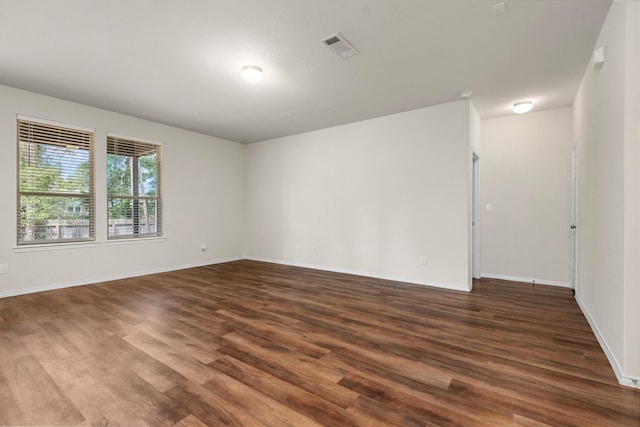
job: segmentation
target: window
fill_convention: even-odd
[[[18,245],[68,242],[94,240],[94,217],[93,161],[94,145],[94,131],[22,117],[18,117],[18,183],[17,241]]]
[[[161,145],[155,143],[145,142],[112,134],[107,134],[107,181],[108,239],[151,237],[162,235],[161,163]]]

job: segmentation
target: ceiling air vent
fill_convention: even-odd
[[[321,40],[321,42],[325,45],[332,51],[338,55],[343,59],[346,59],[356,55],[360,52],[356,49],[350,44],[346,40],[341,34],[335,33]]]

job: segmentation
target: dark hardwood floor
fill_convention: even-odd
[[[4,425],[291,426],[336,426],[513,425],[640,426],[640,391],[619,386],[606,358],[568,289],[481,280],[470,294],[367,278],[247,261],[210,266],[0,300],[0,424]]]

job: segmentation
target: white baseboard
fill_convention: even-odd
[[[537,285],[542,285],[562,287],[566,288],[570,288],[570,283],[568,282],[553,281],[549,280],[511,276],[498,274],[486,273],[481,273],[481,277],[484,278],[503,280],[510,281],[528,283],[534,283]]]
[[[377,279],[394,281],[420,285],[446,289],[451,290],[467,292],[471,292],[471,285],[466,286],[454,284],[440,283],[421,281],[399,277],[383,276],[367,272],[357,271],[342,269],[337,269],[328,267],[309,264],[299,263],[281,260],[249,256],[244,259],[270,263],[318,270],[346,274],[368,277]]]
[[[441,283],[418,281],[403,278],[382,276],[375,274],[359,272],[300,263],[294,263],[286,261],[256,257],[232,257],[174,266],[90,279],[81,281],[61,283],[51,285],[8,291],[0,292],[0,298],[4,298],[34,293],[105,282],[147,275],[236,261],[244,259],[318,270],[369,277],[378,279],[395,281],[459,291],[470,292],[472,286],[465,286]],[[576,300],[610,363],[618,381],[622,385],[634,388],[640,389],[640,378],[629,377],[624,374],[618,361],[595,323],[588,310],[576,293]],[[569,283],[524,278],[486,273],[481,273],[481,277],[512,281],[530,283],[534,280],[536,284],[556,286],[569,287]]]
[[[222,263],[236,261],[245,259],[272,263],[339,273],[356,275],[380,279],[421,285],[466,292],[471,292],[471,287],[451,284],[417,281],[405,278],[384,276],[368,273],[330,268],[307,264],[295,263],[279,260],[255,257],[233,257],[229,258],[210,260],[201,262],[147,270],[110,276],[106,276],[71,282],[67,282],[35,287],[6,291],[0,292],[0,298],[4,298],[34,293],[99,283],[153,274]]]
[[[640,378],[635,378],[625,375],[617,359],[611,350],[607,342],[594,321],[588,310],[579,297],[577,293],[575,297],[578,305],[588,322],[608,360],[615,374],[618,381],[621,385],[640,389]]]
[[[240,260],[244,259],[244,257],[234,257],[221,259],[211,260],[195,263],[174,266],[122,274],[119,275],[107,276],[72,282],[67,282],[43,286],[8,291],[0,292],[0,298],[4,298],[34,293],[41,292],[86,285],[99,283],[147,275],[167,272],[216,264]]]

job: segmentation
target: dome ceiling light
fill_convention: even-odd
[[[533,104],[532,101],[520,101],[522,102],[518,102],[513,105],[513,111],[518,114],[523,114],[529,112],[533,108]]]
[[[242,75],[244,79],[252,83],[256,83],[260,82],[263,78],[263,73],[262,69],[258,66],[252,65],[245,65],[242,69]]]

